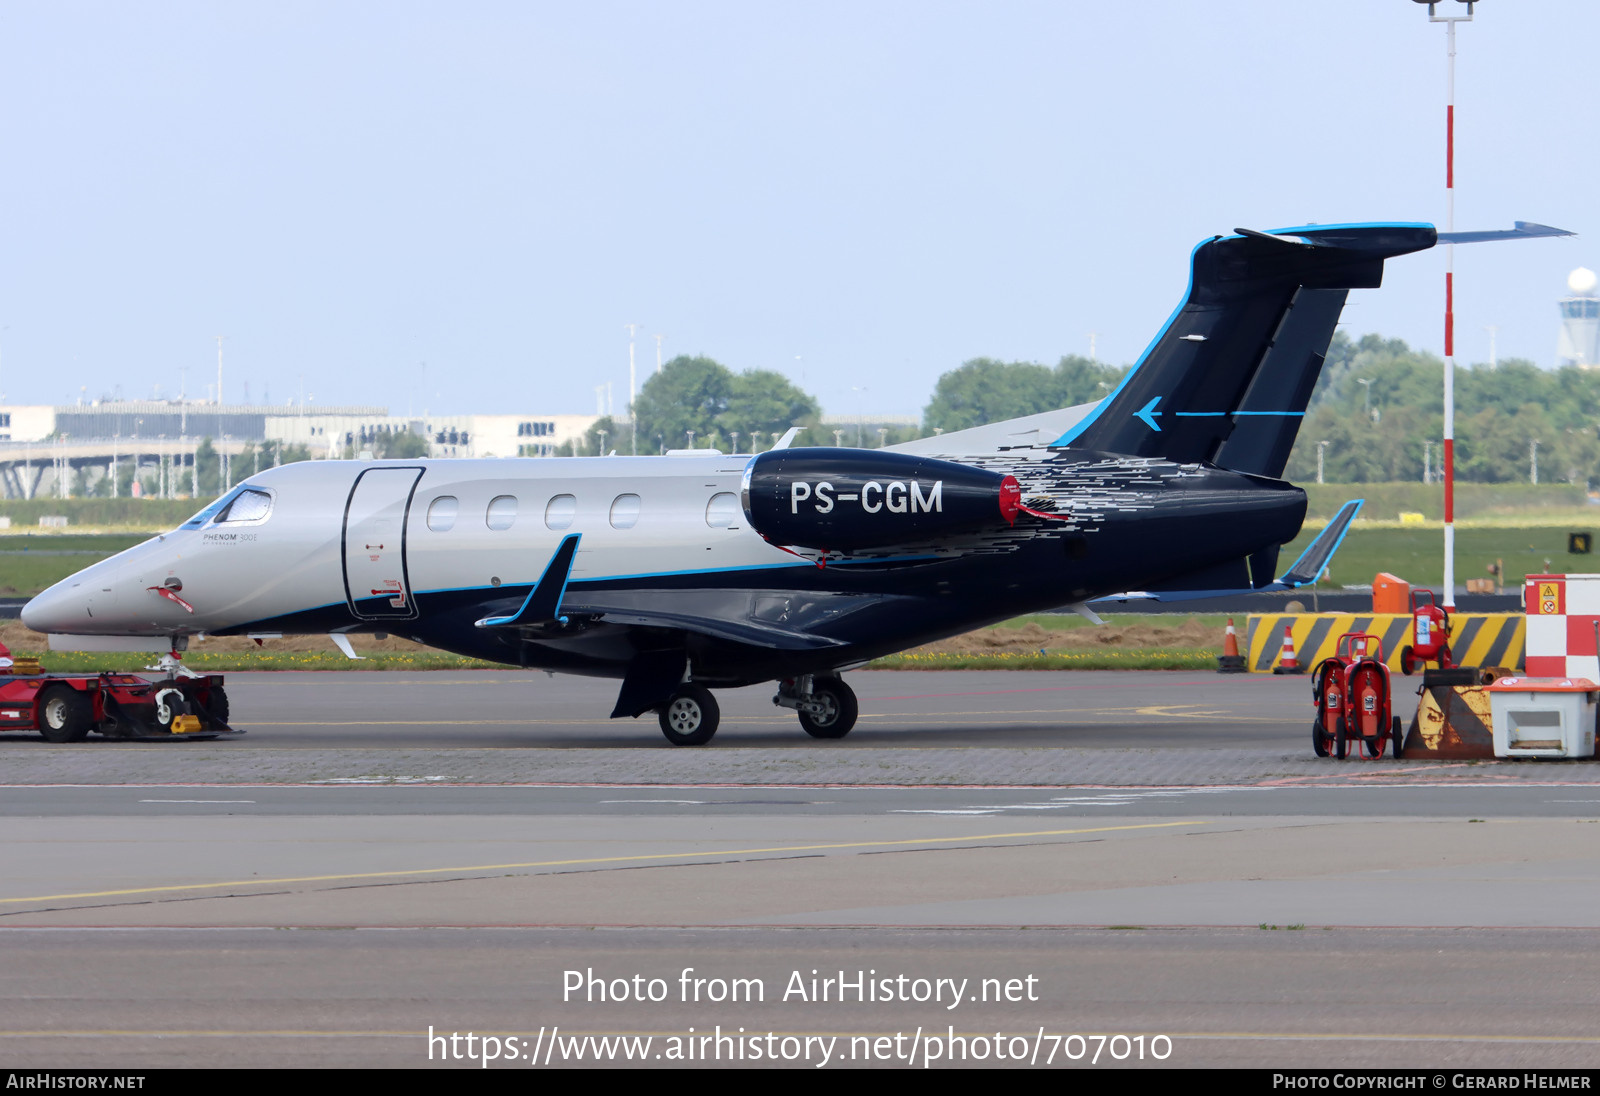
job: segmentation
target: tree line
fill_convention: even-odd
[[[877,446],[1096,401],[1113,391],[1130,368],[1068,354],[1054,365],[976,358],[940,375],[917,427],[822,429],[820,403],[778,372],[757,369],[737,372],[708,357],[681,355],[646,380],[635,400],[633,418],[605,416],[563,450],[566,455],[655,454],[687,447],[754,453],[771,447],[790,427],[807,428],[799,444]],[[1370,334],[1356,340],[1337,332],[1284,474],[1303,483],[1320,479],[1328,483],[1437,482],[1442,476],[1442,362],[1432,354],[1410,349],[1404,341]],[[1570,367],[1552,371],[1512,358],[1494,365],[1458,366],[1455,379],[1456,418],[1455,467],[1458,480],[1477,483],[1562,482],[1585,486],[1600,479],[1600,373]],[[233,458],[228,479],[235,482],[262,468],[311,457],[305,447],[267,442]],[[208,438],[196,452],[200,496],[216,494],[223,481],[220,458]],[[380,436],[371,445],[377,458],[425,456],[426,439],[401,434]],[[111,487],[103,478],[77,484],[76,495],[106,495]],[[134,470],[125,464],[117,492],[126,496]],[[193,475],[185,470],[181,489],[187,493]]]

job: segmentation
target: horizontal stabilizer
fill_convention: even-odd
[[[1531,222],[1515,221],[1513,229],[1451,232],[1439,232],[1438,242],[1448,244],[1460,244],[1501,240],[1552,237],[1575,236],[1573,232]]]
[[[582,534],[569,534],[561,542],[539,581],[516,613],[510,616],[484,618],[476,623],[478,627],[507,627],[530,626],[561,621],[561,605]]]

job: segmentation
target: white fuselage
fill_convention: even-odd
[[[564,535],[583,534],[571,575],[573,581],[752,568],[809,566],[750,531],[738,502],[741,475],[749,458],[708,453],[682,457],[304,462],[267,470],[240,485],[271,494],[271,511],[263,520],[189,522],[70,577],[30,601],[23,619],[34,630],[81,635],[181,635],[239,629],[299,613],[347,605],[350,629],[413,618],[419,594],[535,584]],[[393,590],[376,608],[361,600]],[[156,592],[164,583],[175,597]]]

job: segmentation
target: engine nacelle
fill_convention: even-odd
[[[743,508],[752,528],[774,544],[846,551],[907,543],[1014,521],[1020,502],[1020,489],[1012,476],[952,462],[880,450],[837,448],[802,448],[771,451],[755,456],[746,469],[743,484]]]

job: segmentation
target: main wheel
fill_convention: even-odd
[[[670,743],[676,746],[697,746],[709,742],[716,732],[719,720],[719,706],[710,691],[700,685],[686,684],[659,711],[659,722],[664,735]]]
[[[1341,716],[1337,721],[1335,735],[1335,758],[1342,760],[1346,758],[1348,749],[1347,742],[1347,728],[1345,719]]]
[[[1322,720],[1320,716],[1314,720],[1312,727],[1312,737],[1314,752],[1317,757],[1326,758],[1329,753],[1329,737],[1323,729]]]
[[[38,723],[41,736],[47,741],[54,743],[65,743],[83,741],[93,727],[93,704],[89,697],[68,686],[57,686],[46,690],[39,702],[39,716]]]
[[[858,702],[853,690],[839,677],[820,677],[815,679],[813,686],[813,698],[824,709],[816,715],[802,710],[797,714],[802,727],[810,737],[822,739],[838,739],[848,734],[855,724],[858,714]]]

